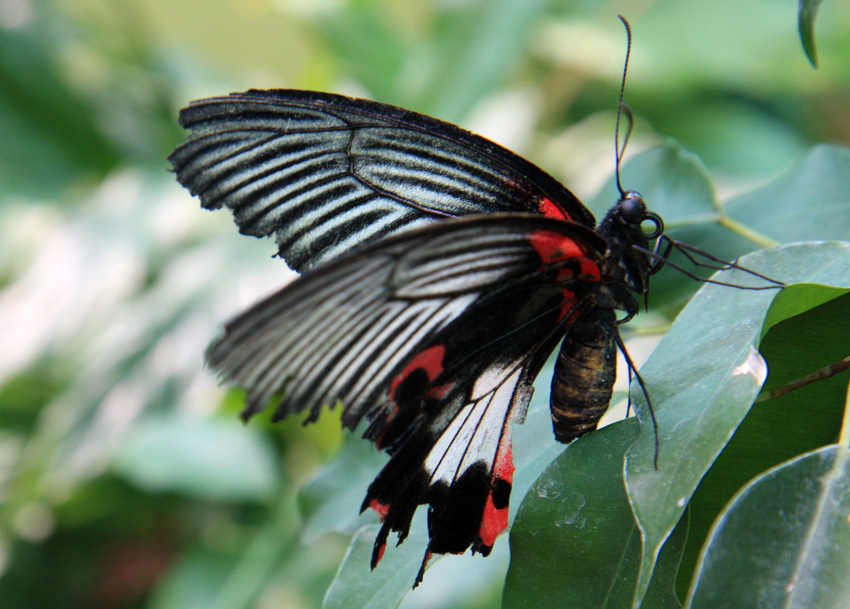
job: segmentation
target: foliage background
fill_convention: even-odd
[[[292,421],[272,427],[257,419],[246,427],[236,421],[241,395],[220,387],[203,368],[202,351],[222,320],[291,277],[280,261],[270,259],[274,246],[239,237],[226,213],[204,213],[167,171],[166,155],[182,138],[175,115],[191,99],[252,87],[296,87],[364,95],[464,124],[534,160],[588,200],[613,170],[613,116],[625,41],[616,13],[629,17],[635,35],[627,98],[639,118],[629,155],[670,136],[703,159],[723,196],[752,189],[785,171],[816,142],[850,143],[850,7],[833,1],[823,4],[817,26],[820,68],[813,71],[799,46],[795,2],[751,1],[566,2],[535,0],[352,1],[332,0],[138,0],[134,2],[4,0],[0,7],[0,399],[0,600],[8,607],[180,608],[318,607],[349,542],[350,532],[302,535],[299,487],[338,451],[344,440],[332,416],[307,429]],[[404,605],[497,607],[507,557],[505,547],[494,559],[442,564]]]

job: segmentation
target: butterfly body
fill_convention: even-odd
[[[208,353],[208,364],[224,378],[247,389],[246,420],[279,395],[274,420],[305,410],[313,421],[324,406],[342,405],[342,424],[352,430],[366,420],[365,437],[390,454],[390,460],[368,489],[362,508],[374,508],[384,520],[373,553],[373,568],[381,558],[390,531],[405,539],[417,506],[429,505],[429,543],[422,569],[431,553],[489,552],[498,534],[506,527],[513,470],[510,425],[523,421],[538,372],[561,341],[552,390],[553,425],[557,439],[565,443],[595,428],[608,405],[615,374],[618,325],[638,313],[637,295],[645,295],[654,269],[649,240],[661,234],[661,220],[646,209],[638,194],[629,190],[596,228],[593,216],[568,190],[539,168],[491,142],[442,121],[383,104],[327,94],[296,91],[253,91],[199,102],[181,112],[181,123],[190,130],[189,139],[170,156],[178,177],[208,208],[229,207],[242,233],[276,237],[280,255],[303,276],[229,322]],[[641,225],[648,221],[656,225],[650,234]]]

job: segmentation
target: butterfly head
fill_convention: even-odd
[[[648,291],[649,276],[652,271],[652,259],[645,253],[649,248],[650,241],[657,239],[664,233],[664,223],[660,216],[648,209],[640,193],[633,190],[624,191],[616,206],[611,208],[599,226],[598,233],[604,237],[608,243],[608,258],[614,269],[613,273],[617,280],[624,282],[635,292],[644,294]]]
[[[609,212],[609,216],[613,215],[621,225],[625,225],[631,229],[638,228],[647,241],[658,238],[664,231],[664,223],[660,216],[648,210],[640,193],[633,190],[625,191],[615,207]],[[645,222],[651,222],[654,226],[648,233],[644,225]]]

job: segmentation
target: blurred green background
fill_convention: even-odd
[[[638,117],[629,155],[671,136],[704,159],[722,197],[752,189],[780,175],[817,142],[850,143],[850,4],[824,2],[817,23],[819,70],[808,65],[797,32],[797,3],[791,0],[614,2],[519,0],[137,0],[129,2],[0,0],[0,576],[0,608],[318,608],[357,525],[374,520],[348,514],[341,532],[303,536],[300,523],[311,506],[298,489],[337,453],[344,439],[331,415],[305,429],[295,420],[272,426],[260,418],[245,427],[239,422],[240,392],[220,387],[203,366],[203,350],[224,319],[292,277],[281,261],[271,258],[275,245],[238,236],[227,213],[205,213],[170,175],[165,157],[182,138],[176,113],[188,100],[253,87],[308,88],[366,96],[448,119],[496,140],[545,167],[582,198],[591,198],[613,170],[613,121],[626,41],[616,13],[631,19],[634,41],[626,98]],[[405,600],[405,606],[498,606],[499,577],[426,585]],[[504,559],[494,559],[492,568],[504,574]]]

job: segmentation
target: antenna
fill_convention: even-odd
[[[627,38],[627,46],[620,91],[615,131],[615,151],[616,163],[615,167],[617,186],[621,197],[626,196],[620,180],[620,164],[634,124],[634,117],[632,111],[624,102],[624,93],[627,73],[631,49],[632,39],[631,29],[629,23],[622,15],[618,15],[626,30]],[[625,136],[622,150],[619,145],[619,139],[621,116],[625,112],[629,125]]]

